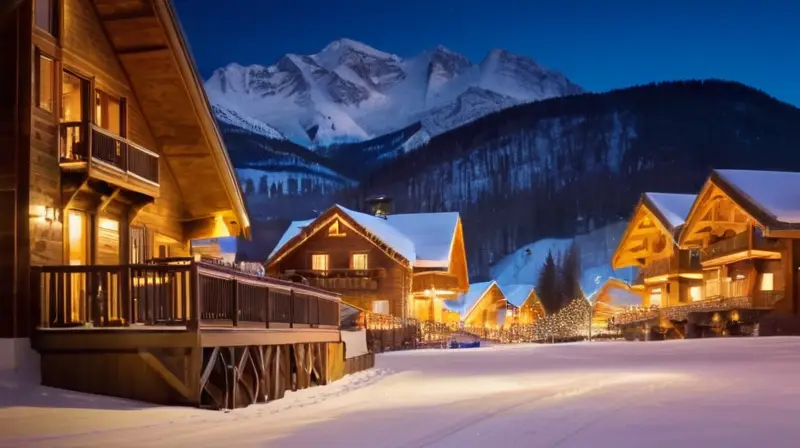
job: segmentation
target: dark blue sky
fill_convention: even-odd
[[[654,81],[693,78],[719,78],[739,81],[761,89],[782,100],[800,106],[800,1],[792,0],[549,0],[408,0],[404,1],[368,0],[173,0],[202,75],[207,78],[215,69],[231,62],[268,65],[285,53],[314,53],[336,38],[348,37],[406,58],[440,43],[478,63],[491,48],[502,48],[529,56],[546,66],[557,69],[586,89],[601,91]]]

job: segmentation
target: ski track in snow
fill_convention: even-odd
[[[296,447],[453,447],[520,446],[569,448],[642,446],[672,448],[676,446],[791,447],[800,433],[795,417],[800,411],[800,387],[794,375],[800,366],[800,338],[733,338],[640,343],[622,342],[508,346],[496,345],[478,349],[409,351],[378,355],[376,369],[350,376],[332,385],[291,393],[283,400],[227,412],[143,405],[134,402],[63,391],[27,384],[13,377],[0,382],[0,446],[218,446],[222,445]]]

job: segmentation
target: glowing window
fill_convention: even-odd
[[[312,254],[312,270],[319,271],[327,271],[329,268],[329,258],[327,254]]]
[[[358,270],[368,270],[368,254],[363,253],[359,254],[351,254],[351,269]]]
[[[763,273],[761,281],[761,291],[774,291],[774,273]]]

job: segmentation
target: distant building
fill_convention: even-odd
[[[362,213],[335,205],[314,219],[292,222],[267,260],[267,272],[341,294],[343,301],[365,310],[402,317],[412,317],[423,320],[444,321],[442,301],[468,290],[469,283],[461,220],[458,213],[432,213],[392,214],[388,207],[373,204],[372,208],[377,215]]]

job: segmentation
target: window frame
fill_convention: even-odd
[[[60,12],[61,0],[33,0],[33,16],[32,20],[34,28],[37,29],[58,40],[60,36],[61,17]],[[48,28],[42,28],[38,22],[38,11],[41,4],[45,4],[49,7],[48,22]]]
[[[35,75],[34,83],[35,87],[34,100],[36,108],[51,114],[55,114],[56,104],[56,99],[57,95],[56,90],[57,85],[56,76],[58,72],[56,65],[56,59],[43,52],[37,48],[35,54],[36,54],[34,71]],[[46,60],[50,62],[51,66],[50,81],[50,91],[51,97],[49,101],[49,108],[42,107],[41,88],[43,79],[41,70],[42,64],[42,60]]]
[[[330,259],[329,254],[325,253],[311,253],[311,271],[324,272],[330,271]],[[315,262],[318,258],[324,260],[324,269],[317,269]]]
[[[369,269],[369,252],[355,252],[350,254],[350,269],[353,270],[365,271]],[[364,263],[364,267],[356,267],[356,258],[362,256],[363,256]]]
[[[94,89],[93,102],[94,110],[93,112],[92,123],[96,126],[106,131],[124,138],[127,136],[127,105],[125,97],[114,95],[103,89],[95,87]],[[107,99],[116,100],[119,106],[119,132],[117,133],[104,127],[102,123],[99,122],[101,117],[98,116],[97,111],[98,106],[97,102],[100,100],[102,106],[102,98],[104,95]]]

